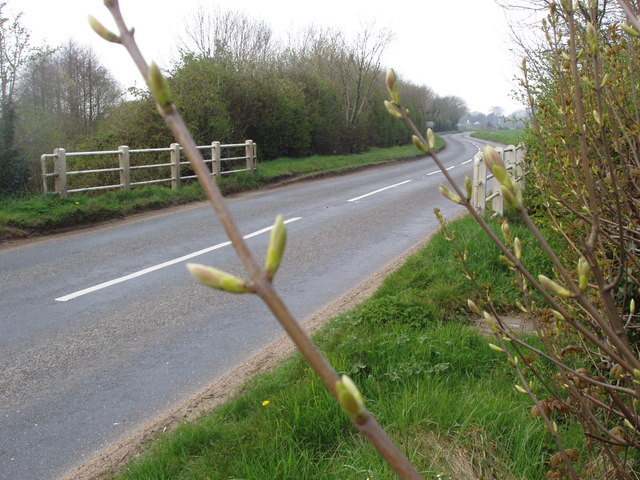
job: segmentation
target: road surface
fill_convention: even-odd
[[[52,238],[0,251],[0,480],[55,479],[92,456],[96,451],[135,429],[218,377],[282,334],[282,330],[258,299],[251,295],[237,296],[209,290],[193,281],[183,265],[188,261],[206,264],[241,275],[240,265],[211,209],[201,204],[171,212]],[[461,209],[443,198],[436,187],[445,180],[429,159],[395,164],[338,177],[249,194],[229,201],[230,208],[257,257],[263,258],[268,236],[266,230],[280,212],[288,223],[288,247],[275,284],[292,312],[302,320],[364,279],[438,227],[432,211],[436,206],[451,217]],[[447,136],[448,146],[440,155],[458,182],[472,172],[472,158],[481,143],[462,134]]]

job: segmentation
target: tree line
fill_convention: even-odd
[[[310,27],[282,42],[275,41],[271,27],[242,13],[200,7],[187,22],[178,49],[178,60],[165,72],[177,104],[197,142],[204,145],[214,140],[233,143],[249,138],[258,143],[260,160],[318,154],[340,154],[361,152],[373,147],[385,147],[409,142],[406,131],[386,114],[383,104],[385,93],[381,56],[392,39],[391,32],[368,25],[352,40],[336,29]],[[20,14],[10,15],[3,2],[0,6],[0,78],[2,89],[0,120],[0,138],[2,142],[0,192],[37,189],[39,156],[59,146],[79,150],[112,149],[124,144],[137,148],[165,146],[172,142],[172,137],[158,116],[153,102],[146,89],[123,89],[112,74],[104,68],[91,48],[70,40],[60,47],[33,46]],[[403,97],[419,125],[426,128],[427,121],[435,122],[437,130],[454,130],[459,119],[467,110],[464,100],[454,96],[440,97],[428,86],[404,82]]]

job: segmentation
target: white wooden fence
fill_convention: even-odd
[[[474,165],[473,176],[472,202],[477,211],[482,214],[486,211],[487,203],[491,201],[491,209],[494,211],[493,216],[504,215],[504,199],[500,191],[500,182],[494,178],[493,174],[487,171],[482,152],[478,152],[474,157],[473,164]],[[500,155],[510,176],[518,185],[522,189],[524,189],[524,162],[525,150],[522,145],[516,146],[511,145],[504,148],[495,148]],[[488,184],[489,180],[493,180],[492,183],[491,193],[487,196]]]
[[[182,158],[182,148],[178,143],[173,143],[169,148],[131,149],[127,146],[120,146],[118,150],[90,152],[66,152],[64,148],[56,148],[53,154],[41,154],[41,166],[44,193],[56,193],[62,197],[66,197],[70,193],[111,189],[119,189],[130,190],[132,186],[145,185],[170,181],[173,189],[179,188],[182,180],[193,179],[197,175],[181,175],[182,166],[190,164]],[[255,172],[257,162],[256,145],[252,140],[246,140],[245,143],[231,144],[221,144],[216,140],[210,145],[195,147],[200,150],[210,151],[210,155],[205,154],[205,163],[209,165],[212,176],[242,172]],[[108,172],[119,172],[119,183],[108,185],[101,185],[79,188],[67,189],[69,176],[104,173]],[[67,159],[81,156],[111,156],[114,160],[114,167],[94,169],[76,170],[69,171],[67,167]],[[146,169],[159,169],[163,167],[170,167],[170,177],[131,182],[131,171]],[[131,165],[131,155],[154,152],[169,152],[168,161],[163,163]],[[238,156],[223,156],[223,149],[237,149],[244,147],[244,155]],[[243,168],[226,169],[222,167],[224,162],[232,162],[236,164],[242,160]],[[49,178],[53,178],[54,190],[49,189]],[[115,160],[117,155],[117,167]]]

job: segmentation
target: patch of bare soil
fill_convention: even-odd
[[[180,403],[144,426],[99,452],[91,459],[77,467],[59,480],[99,480],[110,478],[127,464],[130,458],[140,454],[144,447],[160,433],[173,430],[182,422],[193,420],[204,413],[214,409],[236,394],[249,378],[259,373],[271,370],[294,351],[294,346],[287,336],[282,336],[251,357],[245,362],[219,378],[196,394]],[[408,258],[429,242],[432,233],[420,242],[390,262],[369,278],[356,286],[302,322],[302,326],[310,333],[315,331],[330,319],[360,303],[372,295],[386,277],[401,266]]]

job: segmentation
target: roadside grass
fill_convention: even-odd
[[[128,192],[114,191],[91,195],[72,195],[64,199],[51,195],[37,194],[0,197],[0,239],[27,237],[34,234],[43,234],[53,230],[85,225],[148,210],[173,206],[204,199],[204,195],[198,183],[192,182],[175,191],[163,186],[152,186],[136,188]],[[365,153],[350,155],[316,156],[305,158],[282,158],[259,164],[256,174],[240,173],[218,178],[218,183],[224,195],[253,190],[287,181],[344,172],[396,160],[422,156],[413,145],[380,149],[375,148]],[[439,137],[438,149],[444,147],[444,141]]]
[[[548,457],[556,450],[542,423],[529,417],[530,401],[514,389],[515,375],[502,355],[488,348],[488,340],[475,330],[464,303],[474,292],[460,274],[459,265],[452,257],[453,245],[439,235],[387,280],[371,299],[332,320],[314,337],[338,372],[348,374],[362,390],[366,404],[426,479],[540,479],[546,476]],[[387,479],[396,478],[365,439],[359,435],[316,376],[296,354],[274,371],[251,379],[236,398],[194,422],[182,424],[175,432],[163,434],[139,457],[131,461],[118,480],[185,479]],[[492,283],[495,301],[506,309],[513,306],[509,271],[496,260],[498,252],[468,217],[452,223],[461,249],[468,248],[473,269],[483,274],[483,281]],[[528,260],[540,274],[551,269],[523,228],[512,223],[512,232],[523,240]],[[572,424],[558,422],[566,446],[581,445],[580,431]]]
[[[470,136],[477,138],[502,143],[506,145],[517,145],[521,142],[525,142],[526,132],[522,129],[516,129],[512,130],[481,130],[473,132]]]

